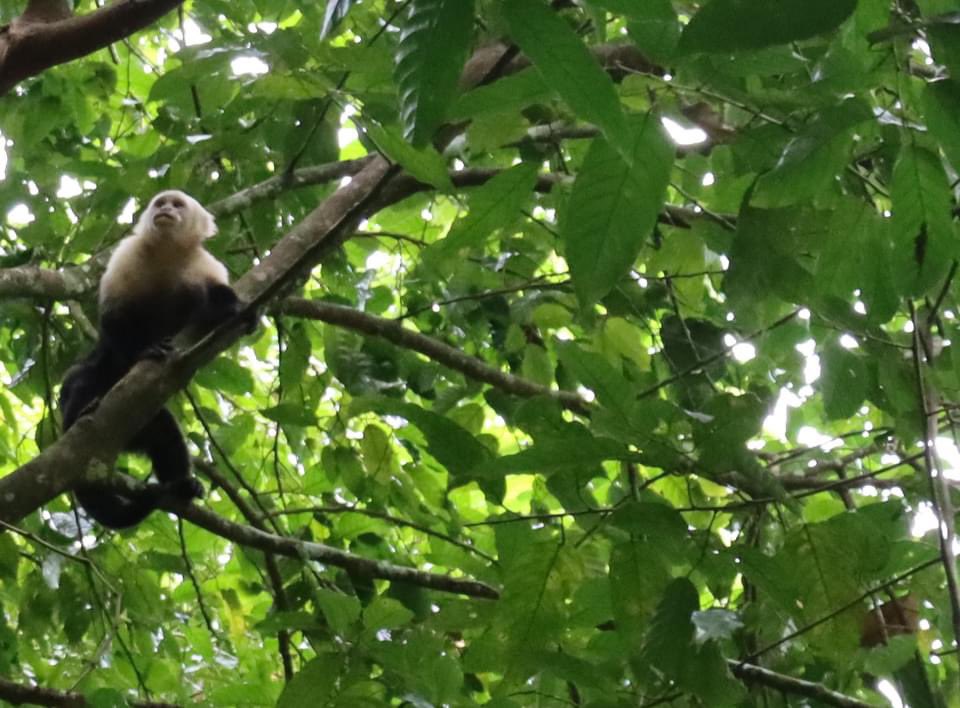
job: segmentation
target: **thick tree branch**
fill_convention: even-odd
[[[0,298],[25,297],[32,297],[44,300],[67,300],[79,298],[88,293],[94,288],[105,265],[105,259],[92,259],[81,266],[74,266],[60,270],[52,270],[30,265],[0,269]]]
[[[820,684],[774,672],[760,666],[728,660],[728,665],[732,673],[738,678],[746,682],[759,684],[780,691],[813,699],[825,705],[834,706],[841,708],[871,708],[871,704],[832,690]]]
[[[328,183],[335,180],[354,175],[370,162],[376,156],[368,156],[360,159],[345,160],[313,166],[299,168],[290,173],[281,174],[263,181],[206,206],[215,216],[224,216],[236,214],[260,201],[274,197],[291,189]]]
[[[527,397],[540,395],[554,399],[563,407],[579,412],[585,412],[588,406],[584,400],[574,393],[567,391],[557,391],[514,375],[491,366],[479,359],[434,338],[405,328],[401,322],[371,315],[349,307],[326,302],[296,298],[286,298],[276,308],[283,314],[315,319],[373,336],[381,337],[399,346],[416,351],[468,377],[491,385],[513,395]]]
[[[120,0],[83,16],[70,16],[65,3],[54,0],[33,0],[22,15],[0,30],[0,95],[6,93],[21,80],[36,75],[53,66],[71,61],[108,46],[148,26],[181,4],[183,0]]]

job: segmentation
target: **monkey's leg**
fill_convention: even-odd
[[[188,451],[183,436],[173,415],[167,409],[161,409],[141,431],[136,434],[129,444],[129,449],[145,454],[151,459],[153,471],[164,491],[184,500],[202,497],[204,492],[202,485],[190,473],[190,463]]]
[[[80,366],[71,372],[61,388],[60,403],[64,431],[68,430],[79,418],[92,412],[99,405],[101,391],[103,384],[96,369],[91,366]]]

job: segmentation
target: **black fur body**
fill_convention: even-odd
[[[226,268],[201,247],[201,241],[217,231],[211,216],[194,201],[181,192],[164,192],[154,198],[154,203],[130,236],[117,248],[100,283],[99,341],[92,352],[67,372],[59,397],[65,431],[98,402],[141,358],[162,358],[170,349],[172,338],[185,330],[198,336],[237,314],[240,303],[233,289],[227,284]],[[191,474],[187,446],[173,414],[162,408],[122,449],[148,456],[158,483],[144,485],[138,493],[122,493],[104,484],[84,483],[73,490],[86,513],[107,528],[125,528],[139,524],[166,497],[188,500],[203,496],[203,487]],[[163,210],[164,195],[181,195],[176,204],[194,221],[167,223],[165,214],[152,229],[147,216]]]

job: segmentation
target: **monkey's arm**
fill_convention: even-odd
[[[243,305],[233,288],[226,284],[220,283],[212,283],[207,286],[205,296],[205,305],[197,317],[196,325],[201,334],[207,332],[235,316],[242,310]],[[257,318],[257,313],[252,311],[244,315],[244,323],[248,332],[252,332],[256,328]]]

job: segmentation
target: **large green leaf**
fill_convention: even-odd
[[[934,136],[955,170],[960,166],[960,88],[955,81],[939,81],[925,85],[921,103],[928,128]]]
[[[642,656],[644,661],[670,678],[678,679],[682,676],[688,653],[693,644],[695,626],[692,621],[692,614],[700,609],[698,593],[694,585],[687,578],[679,578],[672,581],[666,588],[648,627],[645,637]]]
[[[534,68],[528,68],[513,75],[489,84],[477,87],[459,97],[450,112],[450,118],[459,120],[479,118],[492,115],[501,116],[510,111],[519,111],[533,104],[551,99],[556,94],[541,73]]]
[[[324,658],[316,658],[306,663],[293,679],[285,687],[277,704],[278,708],[306,708],[317,705],[317,701],[322,700],[329,694],[336,681],[337,669],[336,662],[330,661],[328,656]],[[238,695],[238,702],[243,699]]]
[[[501,228],[506,228],[518,220],[522,205],[528,201],[538,172],[538,166],[530,163],[522,163],[500,173],[470,195],[468,214],[454,223],[446,237],[437,244],[426,256],[442,257],[453,255],[461,249],[479,245]]]
[[[626,159],[633,160],[630,133],[613,83],[571,28],[541,0],[501,0],[501,10],[507,22],[511,36],[542,74],[549,85],[554,88],[578,116],[599,126],[607,138]]]
[[[891,197],[893,203],[892,236],[894,244],[894,279],[903,294],[928,293],[938,288],[958,250],[952,215],[952,200],[945,172],[939,159],[929,151],[912,145],[904,145],[895,165],[892,178]]]
[[[618,281],[628,274],[643,246],[651,237],[653,228],[662,207],[672,165],[673,147],[667,139],[656,115],[650,113],[642,121],[635,132],[630,151],[634,159],[629,163],[603,138],[595,139],[585,158],[564,216],[562,235],[568,260],[579,300],[585,305],[593,304],[616,286]]]
[[[680,48],[686,52],[725,52],[756,49],[805,39],[833,30],[852,14],[857,5],[857,0],[779,0],[775,3],[764,0],[710,0],[689,22],[681,35]]]
[[[457,83],[468,49],[473,23],[473,0],[413,0],[403,26],[396,50],[396,71],[405,136],[417,147],[422,147],[428,142],[444,119],[457,90]]]
[[[807,203],[829,190],[848,161],[854,136],[853,131],[857,125],[871,119],[872,115],[869,106],[864,102],[857,100],[850,100],[824,111],[798,135],[788,141],[775,167],[759,179],[751,203],[757,206],[776,207],[799,203]]]
[[[680,25],[676,12],[669,0],[646,0],[640,3],[633,0],[589,0],[589,4],[605,9],[613,13],[619,13],[628,19],[628,28],[629,36],[645,54],[655,61],[668,61],[673,57],[680,35]]]
[[[866,367],[861,357],[833,341],[824,351],[821,358],[822,374],[821,389],[823,393],[825,411],[830,418],[836,419],[847,418],[855,414],[869,391],[869,381]]]
[[[400,416],[410,421],[422,431],[427,440],[429,452],[456,476],[462,476],[489,460],[491,456],[486,448],[481,444],[465,429],[449,418],[432,412],[410,403],[388,399],[359,399],[354,402],[354,411],[370,410],[383,414]]]
[[[398,163],[414,177],[443,191],[452,191],[453,187],[444,159],[432,146],[428,145],[418,149],[409,144],[392,130],[371,124],[366,126],[366,133],[386,156]]]

